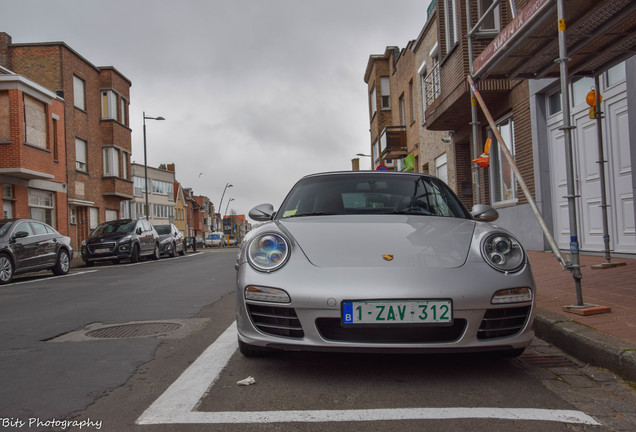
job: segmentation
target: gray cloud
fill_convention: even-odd
[[[425,22],[428,1],[414,0],[231,0],[224,1],[184,0],[112,0],[107,4],[93,0],[22,0],[3,4],[3,23],[0,30],[9,33],[15,43],[63,41],[97,66],[113,66],[132,81],[130,116],[134,160],[143,164],[142,111],[151,116],[165,116],[166,122],[147,121],[148,163],[153,166],[171,162],[176,164],[178,180],[199,194],[207,195],[217,206],[226,183],[235,184],[224,197],[223,212],[229,196],[234,198],[229,208],[245,214],[252,206],[266,201],[278,206],[293,183],[302,176],[314,172],[350,169],[352,158],[359,152],[369,153],[369,124],[366,86],[363,79],[369,55],[383,53],[387,45],[405,46],[409,40],[416,38]],[[362,167],[368,167],[368,160],[361,160]]]

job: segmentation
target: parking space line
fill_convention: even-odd
[[[566,410],[481,407],[477,408],[458,407],[440,408],[412,408],[353,410],[266,411],[256,412],[203,412],[195,411],[199,402],[213,385],[237,348],[236,324],[234,321],[221,336],[200,355],[197,359],[137,420],[136,424],[236,424],[259,423],[372,421],[405,420],[484,419],[496,419],[542,421],[596,425],[601,425],[582,411]]]

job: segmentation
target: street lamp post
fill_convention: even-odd
[[[222,203],[224,195],[228,187],[233,187],[233,185],[229,183],[226,183],[219,205],[218,209],[219,211],[219,218],[223,218],[222,217],[221,212],[222,207]],[[221,225],[223,221],[221,220]]]
[[[234,198],[230,198],[228,201],[224,215],[225,216],[227,216],[227,212],[229,207],[230,202],[234,200]]]
[[[149,192],[148,183],[148,178],[147,155],[146,132],[146,124],[145,119],[158,120],[165,120],[165,118],[160,116],[158,117],[154,117],[146,116],[144,111],[143,113],[143,132],[144,154],[144,167],[145,183],[144,187],[145,191],[145,215],[148,220],[149,218],[149,200],[148,196]]]

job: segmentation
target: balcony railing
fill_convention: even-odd
[[[441,89],[440,82],[440,70],[439,63],[436,63],[431,71],[425,78],[425,89],[426,107],[430,106],[434,100],[440,96]]]

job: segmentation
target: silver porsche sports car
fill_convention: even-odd
[[[358,351],[371,352],[461,352],[494,351],[511,356],[520,355],[533,338],[534,282],[525,250],[510,233],[492,224],[499,214],[488,205],[476,205],[470,213],[446,184],[434,176],[412,173],[355,171],[309,175],[298,181],[277,211],[269,204],[258,205],[248,213],[253,220],[267,222],[250,231],[241,246],[237,263],[237,323],[240,352],[245,355],[258,355],[270,350]]]

